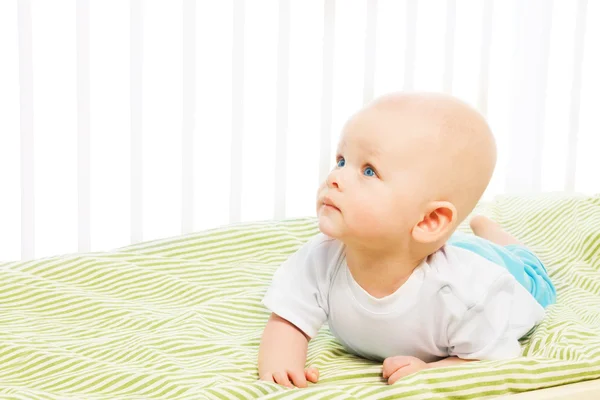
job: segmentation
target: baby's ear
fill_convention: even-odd
[[[412,233],[415,240],[424,244],[437,242],[448,235],[454,227],[457,216],[457,212],[455,207],[452,203],[445,201],[437,201],[429,204],[424,214],[419,222],[415,226]]]

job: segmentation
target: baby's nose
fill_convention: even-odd
[[[335,169],[328,175],[327,180],[327,185],[330,189],[333,188],[339,189],[340,187],[340,177],[339,170]]]

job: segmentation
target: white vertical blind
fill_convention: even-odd
[[[569,131],[570,130],[569,111],[571,107],[571,86],[574,72],[573,67],[573,60],[577,13],[577,1],[567,2],[560,0],[554,0],[552,10],[553,15],[551,25],[549,43],[549,58],[547,68],[547,79],[546,96],[544,104],[545,113],[544,118],[542,160],[542,180],[541,191],[563,191],[565,187],[567,167]],[[511,149],[507,149],[508,154]]]
[[[19,51],[19,57],[20,107],[21,156],[21,258],[25,260],[33,258],[35,253],[34,182],[34,138],[33,115],[33,71],[32,48],[32,13],[30,0],[19,0],[18,7]]]
[[[479,87],[479,92],[477,105],[479,110],[483,115],[487,115],[488,101],[488,84],[489,76],[490,58],[492,43],[493,19],[493,10],[494,0],[484,0],[482,24],[481,59],[480,64]]]
[[[366,25],[365,46],[364,60],[365,59],[363,91],[363,104],[367,104],[373,99],[375,82],[376,44],[378,1],[376,0],[368,0],[366,17],[367,21]]]
[[[417,54],[416,44],[417,38],[416,39],[418,11],[418,0],[407,0],[406,5],[407,9],[406,14],[406,44],[404,56],[405,57],[404,78],[404,85],[403,87],[405,91],[412,91],[414,88],[414,84],[415,66]]]
[[[455,35],[456,13],[456,0],[447,0],[446,7],[445,45],[444,63],[443,86],[443,91],[451,95],[452,91],[454,73],[453,75],[454,59],[454,41]]]
[[[143,241],[143,201],[142,197],[143,191],[143,163],[142,156],[143,134],[142,130],[143,94],[143,19],[142,0],[130,0],[130,96],[131,130],[130,144],[131,158],[130,176],[131,182],[131,243],[137,243]]]
[[[600,170],[599,163],[598,150],[600,146],[600,114],[598,110],[597,94],[600,90],[600,74],[596,71],[600,71],[599,43],[600,35],[600,24],[596,23],[600,15],[600,1],[588,1],[586,11],[586,17],[582,65],[579,120],[577,142],[577,148],[575,178],[575,191],[589,193],[595,191],[599,191],[598,186],[600,180],[597,175],[591,172]],[[560,187],[564,182],[559,181],[557,186]]]
[[[143,237],[145,241],[162,237],[181,234],[183,206],[182,198],[183,128],[183,56],[182,20],[183,2],[166,2],[158,0],[143,0],[143,111],[142,115],[143,135],[142,157],[143,175]],[[174,29],[163,29],[169,25]]]
[[[196,133],[194,137],[194,196],[195,202],[194,229],[204,229],[229,223],[230,172],[232,109],[232,74],[233,2],[208,2],[196,1],[196,43],[197,47],[196,82]]]
[[[130,1],[114,0],[106,0],[101,2],[93,1],[90,7],[90,108],[91,113],[90,128],[91,222],[91,250],[110,249],[131,241],[131,145],[130,57]]]
[[[90,53],[90,36],[89,29],[90,17],[89,0],[77,0],[76,6],[77,54],[77,119],[78,143],[78,251],[83,252],[89,251],[91,246],[91,235],[90,222],[91,218],[90,201],[90,189],[91,185],[90,176]]]
[[[315,185],[320,175],[320,143],[322,103],[322,74],[323,66],[324,8],[322,2],[301,2],[293,1],[290,17],[290,40],[289,97],[286,172],[286,216],[310,215],[314,210]]]
[[[32,41],[34,90],[33,91],[35,141],[34,139],[35,258],[75,252],[78,246],[78,229],[77,150],[78,144],[77,121],[77,92],[76,13],[75,2],[45,2],[33,1],[32,5]],[[60,227],[60,237],[57,239],[57,227]],[[46,27],[51,23],[52,29]]]
[[[521,192],[531,190],[538,191],[541,185],[541,173],[545,106],[544,100],[547,84],[547,79],[549,48],[548,44],[552,17],[552,9],[546,0],[533,0],[525,2],[517,2],[516,13],[515,58],[513,65],[511,111],[510,154],[506,177],[506,189],[510,192]]]
[[[571,192],[575,190],[577,147],[579,130],[581,85],[582,75],[582,65],[584,49],[584,39],[586,28],[586,18],[587,0],[578,0],[574,47],[573,62],[573,74],[570,97],[571,104],[569,118],[569,122],[568,151],[565,190]]]
[[[242,182],[243,177],[242,160],[243,153],[242,153],[244,102],[244,36],[245,14],[245,0],[234,0],[233,5],[233,34],[232,57],[232,125],[231,148],[230,203],[229,219],[232,224],[241,220]]]
[[[277,151],[278,141],[283,132],[277,132],[278,114],[286,104],[277,104],[278,88],[278,66],[281,62],[278,58],[279,32],[278,22],[280,10],[276,3],[266,3],[246,2],[244,22],[244,91],[242,150],[242,165],[243,175],[241,193],[241,220],[263,220],[273,218],[276,207],[276,179]],[[287,141],[287,136],[282,138]],[[284,122],[280,119],[280,125]]]
[[[557,0],[501,1],[369,0],[255,3],[242,0],[209,3],[186,0],[171,3],[153,0],[54,3],[13,0],[0,4],[0,77],[1,185],[12,194],[0,197],[0,259],[30,258],[75,251],[95,251],[239,221],[314,215],[315,180],[323,181],[333,165],[332,152],[345,119],[359,107],[381,93],[398,90],[445,90],[472,104],[488,116],[500,147],[499,163],[488,195],[564,189],[600,192],[600,160],[592,150],[600,146],[597,103],[600,32],[591,22],[600,19],[600,9],[595,2]]]
[[[322,54],[322,79],[321,106],[321,125],[319,183],[324,182],[329,172],[332,162],[330,153],[331,153],[332,106],[333,100],[333,75],[334,47],[335,39],[334,35],[335,29],[335,0],[324,0],[324,28]]]
[[[286,169],[287,149],[289,93],[289,66],[290,26],[290,4],[291,0],[280,0],[278,3],[279,10],[278,27],[277,89],[276,106],[276,127],[275,172],[275,195],[274,218],[279,219],[284,218],[286,214]]]
[[[183,52],[182,91],[183,95],[182,104],[182,206],[181,219],[182,233],[189,233],[193,231],[194,227],[194,144],[196,101],[196,0],[183,0],[182,29]]]
[[[0,2],[0,54],[4,55],[0,66],[0,118],[0,180],[2,191],[0,198],[0,259],[19,259],[21,255],[21,180],[20,165],[21,161],[20,102],[20,90],[19,29],[18,6],[17,2]]]

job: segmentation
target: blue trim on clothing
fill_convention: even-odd
[[[516,279],[519,283],[525,287],[544,308],[556,302],[556,289],[552,283],[545,267],[542,262],[533,252],[523,245],[515,244],[505,246],[501,246],[482,238],[456,231],[447,244],[474,252],[479,255],[507,269]]]

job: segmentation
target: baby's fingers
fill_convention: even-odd
[[[407,366],[411,364],[411,357],[401,356],[395,356],[393,357],[389,357],[384,360],[383,367],[383,379],[387,379],[398,370]]]
[[[307,380],[313,383],[317,383],[317,382],[319,378],[319,372],[316,368],[312,367],[305,369],[305,375]]]
[[[269,372],[270,373],[265,373],[261,376],[260,376],[259,380],[269,382],[274,382],[273,374]]]
[[[273,377],[276,383],[283,386],[291,388],[293,388],[293,386],[290,381],[286,372],[277,372],[273,374]]]
[[[288,371],[288,375],[294,385],[299,388],[303,388],[307,387],[307,382],[305,376],[305,374],[301,371]]]

